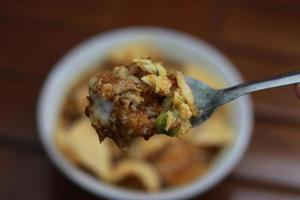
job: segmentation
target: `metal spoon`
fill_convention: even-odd
[[[292,72],[271,77],[263,80],[257,81],[246,82],[232,87],[217,90],[210,87],[198,80],[193,79],[189,77],[186,77],[186,80],[193,92],[197,108],[203,112],[197,117],[191,119],[191,123],[193,127],[197,126],[201,124],[209,118],[217,109],[219,107],[239,97],[255,91],[276,87],[287,85],[291,84],[300,83],[300,70]]]

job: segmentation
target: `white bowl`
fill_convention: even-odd
[[[149,41],[168,56],[175,57],[182,61],[191,60],[195,63],[200,63],[222,79],[226,80],[229,86],[242,82],[243,79],[234,66],[216,49],[202,41],[186,34],[175,31],[162,28],[157,28],[143,27],[141,28],[131,28],[112,31],[92,38],[80,44],[61,59],[50,73],[41,92],[38,105],[38,115],[37,120],[41,141],[48,155],[56,166],[71,180],[87,190],[97,195],[106,197],[111,199],[142,200],[184,199],[204,192],[211,188],[223,179],[235,166],[245,151],[250,139],[252,127],[252,105],[249,97],[242,97],[232,103],[231,107],[234,108],[232,114],[236,136],[232,145],[223,151],[218,157],[207,174],[203,176],[194,182],[178,188],[164,190],[160,192],[152,194],[144,192],[139,192],[118,188],[107,184],[77,168],[70,164],[62,155],[55,146],[53,139],[53,131],[64,99],[68,90],[74,81],[78,79],[84,72],[93,67],[104,59],[107,53],[116,47],[136,41]]]

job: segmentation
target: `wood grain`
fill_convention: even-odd
[[[37,26],[30,23],[11,22],[11,23],[0,25],[0,41],[1,45],[0,50],[1,58],[0,69],[16,73],[20,73],[24,76],[36,79],[44,79],[47,73],[63,54],[91,34],[87,34],[77,33],[62,27],[50,28],[45,25],[41,26]]]
[[[21,3],[17,1],[0,1],[0,52],[2,59],[0,64],[0,68],[10,69],[30,75],[42,76],[44,77],[49,70],[66,51],[70,49],[83,40],[94,35],[116,28],[132,26],[162,26],[190,32],[205,39],[209,39],[211,34],[211,19],[215,9],[213,1],[204,0],[199,2],[178,0],[176,1],[164,1],[164,3],[159,3],[155,1],[130,1],[130,5],[129,9],[122,9],[127,6],[126,1],[92,1],[78,7],[78,2],[68,1],[57,3],[50,1],[27,1]]]
[[[83,2],[67,0],[57,1],[46,0],[42,1],[30,0],[1,0],[0,5],[0,161],[0,199],[99,199],[76,186],[59,173],[46,156],[38,139],[36,124],[36,105],[39,92],[45,78],[59,58],[81,41],[94,35],[116,28],[134,26],[161,26],[181,30],[212,43],[227,55],[242,73],[246,80],[260,79],[268,76],[299,69],[300,63],[300,2],[295,0],[189,0],[168,0],[164,1],[136,0],[123,1],[119,0],[103,1],[87,0]],[[300,199],[300,163],[299,159],[300,145],[300,102],[295,97],[292,86],[253,94],[255,113],[255,124],[252,141],[247,152],[232,174],[210,191],[193,199],[256,200],[288,200]]]
[[[244,4],[239,1],[234,1],[226,12],[220,30],[220,37],[227,42],[259,49],[266,51],[274,51],[272,52],[293,56],[299,56],[300,52],[300,40],[299,36],[300,32],[300,9],[281,9],[274,6],[272,10],[267,7],[253,4]]]
[[[28,81],[20,81],[12,79],[2,78],[0,80],[1,103],[0,106],[1,111],[0,114],[0,135],[5,135],[11,137],[16,136],[22,138],[31,138],[36,137],[35,118],[36,107],[38,92],[39,94],[40,84],[33,83]]]
[[[203,195],[203,196],[195,198],[195,200],[205,200],[209,199],[209,200],[213,199],[220,200],[218,199],[227,200],[268,200],[266,199],[275,200],[297,200],[299,199],[299,195],[297,193],[293,193],[278,191],[270,189],[262,188],[256,186],[258,185],[251,185],[251,186],[246,184],[234,182],[232,182],[230,178],[229,178],[210,191]]]
[[[69,0],[61,2],[44,1],[42,2],[32,0],[21,3],[14,1],[2,1],[3,8],[2,13],[3,18],[12,20],[15,19],[47,23],[66,26],[75,30],[85,31],[86,30],[99,32],[104,28],[109,29],[122,26],[145,25],[158,25],[177,28],[178,29],[188,29],[187,31],[195,30],[205,36],[209,30],[210,20],[214,12],[214,1],[202,0],[203,1],[181,0],[169,0],[161,2],[146,0],[139,1],[135,0],[127,1],[114,0],[110,1],[87,1],[84,5],[79,2]]]
[[[294,126],[275,123],[271,125],[268,123],[256,122],[256,127],[255,125],[252,141],[247,152],[242,161],[238,166],[234,173],[235,176],[264,183],[270,183],[300,190],[300,162],[299,157],[300,145],[300,125],[294,125]]]

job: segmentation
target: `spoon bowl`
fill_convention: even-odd
[[[189,77],[186,77],[186,80],[193,92],[194,97],[195,99],[195,103],[198,110],[201,111],[200,115],[196,116],[198,117],[194,117],[189,121],[191,121],[192,127],[198,126],[204,122],[216,111],[219,106],[220,102],[219,103],[221,96],[219,90],[214,89],[210,87],[202,82],[198,80],[193,79]]]
[[[270,77],[259,81],[255,81],[247,82],[240,84],[224,89],[217,90],[212,88],[198,80],[193,79],[189,77],[185,78],[187,82],[192,90],[195,100],[195,102],[197,109],[202,112],[198,116],[191,119],[192,127],[196,127],[206,121],[217,109],[219,107],[239,97],[247,94],[253,92],[266,89],[282,86],[298,83],[300,82],[300,70],[298,70],[293,72],[282,74]]]

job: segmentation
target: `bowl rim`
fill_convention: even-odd
[[[160,27],[132,27],[109,31],[95,36],[82,42],[63,56],[50,72],[41,90],[37,107],[37,122],[39,137],[42,144],[47,154],[59,170],[67,177],[81,187],[99,196],[108,198],[132,200],[137,199],[153,200],[160,199],[181,199],[190,197],[204,192],[211,188],[219,182],[232,171],[244,153],[249,143],[253,125],[253,112],[251,99],[248,95],[235,101],[243,108],[240,123],[242,128],[238,134],[244,135],[238,138],[226,158],[221,162],[220,166],[217,166],[213,173],[209,172],[205,177],[184,186],[155,193],[140,192],[127,190],[108,185],[74,167],[67,161],[63,158],[54,145],[53,139],[49,140],[50,135],[45,128],[46,120],[46,109],[49,99],[49,92],[55,85],[56,76],[62,72],[62,68],[69,62],[73,61],[76,56],[90,48],[95,44],[106,43],[117,38],[132,36],[145,35],[148,37],[165,37],[173,39],[180,44],[188,45],[194,51],[206,52],[206,56],[218,65],[222,65],[225,71],[232,80],[237,83],[242,82],[243,78],[234,66],[219,50],[207,43],[186,33]]]

